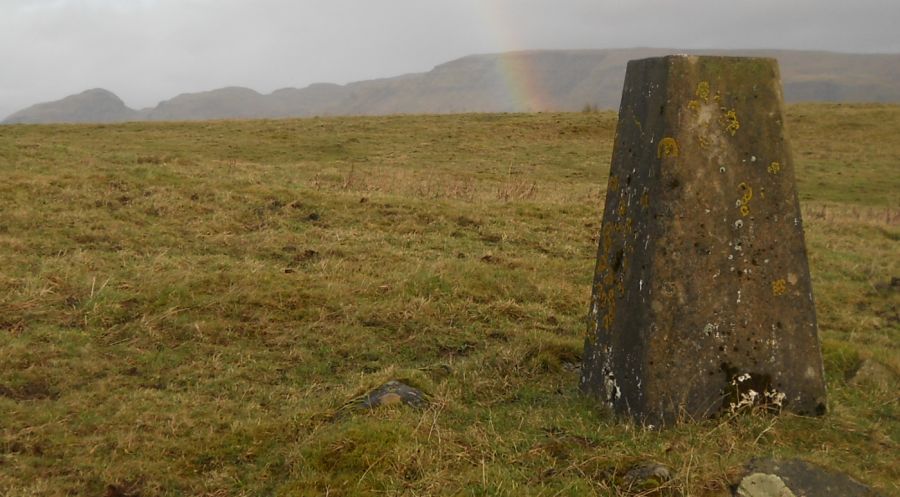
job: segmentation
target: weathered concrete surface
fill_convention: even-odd
[[[825,408],[825,391],[812,292],[791,155],[783,128],[783,104],[777,64],[773,59],[671,56],[629,62],[620,110],[596,265],[581,381],[582,391],[647,424],[667,423],[682,418],[701,418],[759,403],[804,414],[821,414]]]

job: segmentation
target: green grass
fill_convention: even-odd
[[[7,495],[301,495],[635,495],[623,486],[623,474],[634,462],[650,459],[672,466],[676,477],[661,492],[721,496],[742,464],[755,455],[797,456],[847,472],[890,495],[900,495],[900,412],[896,391],[900,362],[899,294],[883,286],[900,273],[900,138],[900,106],[803,105],[790,107],[788,121],[798,173],[828,381],[830,414],[821,418],[753,416],[686,424],[655,433],[616,419],[579,396],[572,364],[578,363],[615,122],[613,113],[378,117],[226,122],[0,127],[0,469],[0,494]],[[388,408],[336,419],[332,416],[346,401],[392,377],[423,387],[433,401],[427,410]],[[851,380],[863,361],[875,361],[887,371],[888,382]]]

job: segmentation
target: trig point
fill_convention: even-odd
[[[790,148],[784,135],[782,94],[777,62],[772,59],[723,57],[670,56],[633,61],[628,64],[614,147],[593,286],[581,382],[582,391],[643,423],[654,424],[710,417],[758,405],[809,415],[825,412],[825,390],[814,305]]]

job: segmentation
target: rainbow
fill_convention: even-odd
[[[497,45],[502,49],[499,57],[501,74],[513,107],[528,112],[533,112],[551,109],[550,101],[547,97],[547,93],[540,84],[541,79],[534,63],[535,52],[520,51],[522,45],[506,20],[513,18],[505,2],[486,1],[481,4],[484,8],[481,14],[486,18],[485,24]]]

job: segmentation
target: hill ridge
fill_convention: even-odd
[[[280,88],[265,95],[250,88],[231,86],[200,92],[182,93],[151,108],[136,110],[127,107],[118,96],[107,90],[93,89],[52,102],[39,103],[10,115],[2,123],[117,122],[133,120],[206,120],[210,119],[303,117],[319,115],[371,115],[417,113],[572,111],[587,107],[613,109],[618,107],[627,60],[677,53],[774,57],[779,60],[787,102],[900,102],[900,54],[857,54],[810,50],[747,49],[733,50],[690,50],[642,47],[627,49],[542,49],[497,53],[470,54],[436,65],[430,71],[339,84],[324,82],[313,83],[303,88]],[[513,73],[517,71],[529,71],[531,87],[540,89],[540,94],[525,98],[510,89],[510,82],[522,77]]]

